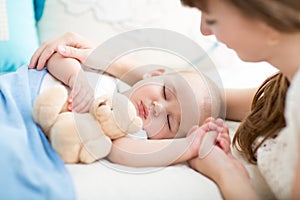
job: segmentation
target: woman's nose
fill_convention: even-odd
[[[153,104],[153,113],[155,117],[158,117],[161,113],[165,113],[165,111],[164,106],[160,103],[156,101],[154,101]]]
[[[203,34],[201,35],[209,36],[207,35],[211,35],[213,34],[210,28],[206,23],[205,21],[206,19],[205,14],[202,13],[201,17],[200,28],[200,32]]]

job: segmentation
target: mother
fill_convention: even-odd
[[[254,97],[250,114],[242,122],[234,138],[234,144],[243,154],[249,162],[257,164],[259,169],[277,198],[282,199],[300,199],[300,150],[300,108],[297,104],[300,100],[300,69],[300,1],[296,0],[245,0],[181,0],[185,5],[196,7],[202,11],[201,32],[205,35],[214,34],[218,40],[224,43],[230,48],[234,49],[242,60],[253,62],[267,61],[279,70],[279,73],[267,79],[259,89]],[[190,166],[214,180],[220,188],[225,199],[257,199],[258,195],[254,191],[249,180],[240,168],[237,160],[230,155],[226,155],[220,148],[214,148],[211,154],[202,160],[197,158],[190,161]],[[41,68],[54,51],[59,51],[62,55],[74,57],[82,61],[86,58],[92,47],[81,37],[71,34],[72,39],[68,39],[70,35],[66,35],[46,43],[33,56],[30,67]],[[239,105],[246,105],[248,100],[237,97],[241,101],[234,109],[239,110]],[[227,117],[234,118],[240,118],[234,115]],[[79,49],[70,48],[65,46],[72,46]],[[252,95],[250,93],[244,97]],[[231,112],[236,115],[239,113]]]

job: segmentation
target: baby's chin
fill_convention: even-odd
[[[158,133],[156,132],[154,132],[146,128],[143,128],[143,129],[146,133],[148,139],[161,139],[159,138],[158,137]]]

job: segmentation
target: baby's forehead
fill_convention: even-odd
[[[175,73],[166,74],[158,76],[152,77],[149,79],[151,80],[158,83],[166,83],[170,85],[175,87],[184,84],[182,85],[187,86],[189,85],[186,80],[185,76],[179,73],[177,73],[173,72]]]
[[[192,92],[189,77],[180,73],[173,73],[171,74],[167,74],[163,76],[162,77],[162,81],[168,88],[168,86],[172,88],[176,91],[179,90],[183,90],[187,92]],[[200,77],[199,78],[200,80]]]

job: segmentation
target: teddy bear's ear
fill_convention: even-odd
[[[112,94],[105,94],[107,95],[103,95],[96,98],[90,108],[90,113],[95,116],[97,115],[98,109],[100,107],[103,105],[107,105],[111,106],[112,104]]]
[[[141,128],[142,126],[142,122],[141,118],[137,116],[136,110],[134,106],[127,97],[121,94],[117,94],[113,96],[112,104],[113,114],[114,119],[117,124],[122,131],[128,133],[134,133],[138,132]]]

